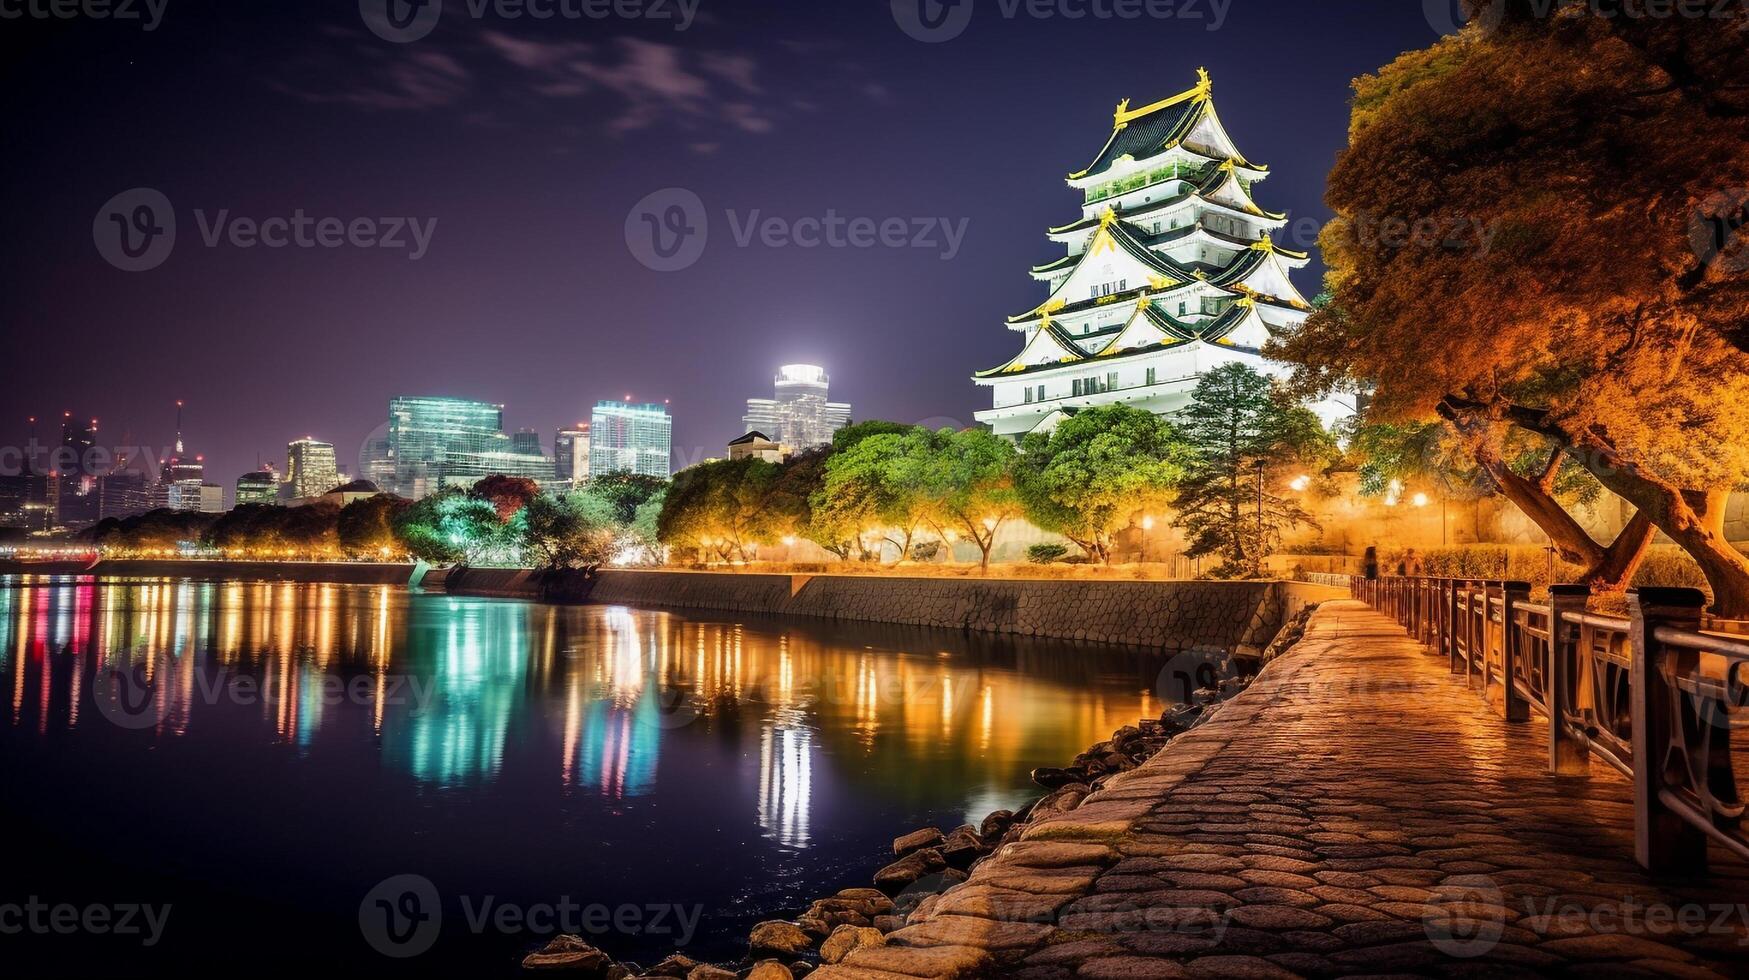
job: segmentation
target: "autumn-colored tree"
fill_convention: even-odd
[[[501,522],[508,522],[541,493],[538,483],[529,478],[500,475],[490,475],[476,482],[470,492],[475,498],[489,502],[497,513]]]
[[[1749,563],[1723,536],[1725,498],[1749,473],[1749,357],[1738,345],[1749,310],[1749,264],[1729,232],[1740,188],[1749,187],[1749,117],[1742,112],[1741,75],[1720,68],[1741,62],[1741,50],[1697,39],[1696,26],[1676,16],[1627,26],[1587,5],[1499,0],[1487,19],[1356,82],[1350,140],[1330,177],[1328,201],[1339,217],[1320,237],[1334,300],[1271,351],[1299,365],[1302,391],[1356,383],[1373,386],[1372,421],[1423,422],[1442,418],[1501,490],[1602,584],[1622,584],[1654,528],[1666,533],[1701,564],[1722,614],[1749,615]],[[1572,463],[1643,513],[1611,547],[1590,540],[1561,505],[1557,482]],[[1741,40],[1742,8],[1705,27]],[[1535,449],[1544,464],[1525,473],[1511,461]]]

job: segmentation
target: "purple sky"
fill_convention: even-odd
[[[1058,256],[1043,231],[1076,215],[1077,196],[1061,182],[1101,149],[1118,99],[1144,104],[1190,86],[1197,65],[1211,69],[1221,115],[1248,156],[1276,173],[1258,192],[1263,205],[1322,221],[1323,178],[1346,134],[1348,80],[1438,36],[1419,3],[1187,0],[1169,20],[1005,16],[1014,0],[974,0],[969,27],[946,43],[922,43],[901,31],[888,0],[700,1],[694,24],[471,16],[479,0],[450,0],[434,31],[415,43],[391,44],[366,29],[355,0],[261,3],[168,1],[160,22],[4,20],[3,114],[8,146],[4,201],[12,256],[0,306],[11,377],[0,393],[0,440],[21,445],[29,414],[100,416],[106,445],[165,443],[177,398],[187,399],[186,438],[222,484],[306,434],[333,441],[348,467],[394,394],[446,394],[505,402],[507,427],[540,429],[544,444],[601,398],[671,399],[680,461],[723,452],[750,396],[767,396],[778,364],[823,363],[857,417],[968,422],[985,401],[967,377],[1012,355],[1016,339],[1001,321],[1043,298],[1026,267]],[[739,246],[733,225],[753,217],[821,218],[831,211],[846,218],[938,218],[966,225],[958,255],[944,261],[945,246],[864,249]],[[426,254],[413,261],[409,249],[206,246],[202,220],[291,218],[299,210],[311,218],[436,220]],[[697,193],[710,220],[709,243],[695,265],[669,274],[646,269],[626,246],[627,213],[649,193],[673,186]],[[130,274],[110,266],[94,244],[93,223],[112,196],[139,186],[162,191],[177,215],[176,249],[158,268]],[[1299,279],[1308,295],[1317,291],[1317,266]]]

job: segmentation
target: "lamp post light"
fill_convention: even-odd
[[[1148,532],[1152,530],[1155,525],[1155,518],[1151,515],[1144,515],[1141,525],[1142,530],[1141,541],[1141,561],[1144,565],[1147,561]]]
[[[1257,513],[1258,539],[1255,546],[1256,573],[1261,577],[1264,569],[1264,484],[1267,461],[1259,457],[1254,464],[1257,475]]]

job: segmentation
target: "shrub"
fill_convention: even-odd
[[[1027,560],[1033,564],[1046,565],[1065,559],[1068,553],[1067,547],[1060,544],[1037,544],[1029,547],[1026,552]]]

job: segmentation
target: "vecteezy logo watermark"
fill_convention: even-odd
[[[134,903],[50,904],[33,895],[23,903],[0,903],[0,935],[86,935],[141,936],[141,945],[150,948],[160,941],[172,906]]]
[[[632,208],[625,221],[625,241],[633,256],[646,267],[659,272],[671,272],[691,267],[702,255],[709,238],[709,223],[704,204],[697,194],[684,188],[667,188],[647,195]]]
[[[153,32],[162,21],[169,0],[0,0],[0,20],[37,19],[139,21],[143,32]]]
[[[367,893],[359,906],[359,926],[364,939],[377,952],[390,958],[412,958],[427,952],[435,943],[441,930],[442,920],[441,900],[435,885],[428,879],[418,874],[404,874],[385,879]]]
[[[157,654],[139,661],[101,665],[96,670],[91,690],[93,701],[101,715],[120,728],[139,730],[155,727],[167,717],[171,702],[166,687],[160,686],[174,676],[175,661],[166,654]]]
[[[176,241],[176,216],[169,200],[163,193],[151,188],[135,188],[116,195],[100,208],[93,222],[93,238],[99,252],[110,264],[123,271],[138,272],[156,268],[169,258]]]
[[[1002,19],[1133,21],[1144,20],[1178,20],[1203,22],[1205,31],[1217,31],[1223,26],[1234,0],[993,0]],[[964,33],[973,18],[975,0],[891,0],[891,9],[896,23],[905,34],[924,43],[940,43],[952,40]]]
[[[460,895],[459,900],[464,925],[470,933],[600,935],[604,934],[672,936],[677,946],[685,947],[696,933],[703,911],[703,905],[684,906],[675,904],[621,905],[583,904],[564,894],[551,903],[520,904],[501,902],[493,895],[476,896]],[[384,880],[367,892],[359,907],[359,924],[364,939],[377,953],[404,960],[427,953],[436,943],[444,923],[443,898],[431,881],[419,874],[400,874]]]
[[[1436,888],[1426,904],[1428,908],[1423,920],[1426,935],[1436,949],[1452,958],[1466,959],[1483,955],[1493,950],[1503,936],[1506,917],[1505,896],[1492,878],[1484,875],[1460,875],[1448,878]]]
[[[743,212],[730,209],[723,212],[736,248],[760,246],[768,248],[836,249],[911,248],[936,251],[944,262],[955,258],[964,244],[969,218],[921,217],[847,217],[830,208],[821,216],[786,217],[766,214],[759,208]],[[654,271],[671,272],[691,267],[702,256],[709,237],[709,220],[703,201],[689,189],[669,188],[646,196],[631,209],[625,221],[625,238],[629,251],[641,263]]]
[[[1690,243],[1701,262],[1729,274],[1749,271],[1749,187],[1713,193],[1699,206],[1691,217],[1689,225]]]
[[[441,17],[444,0],[359,0],[360,15],[367,28],[382,39],[396,43],[409,43],[424,38],[435,28]]]
[[[288,216],[273,216],[261,219],[233,215],[228,208],[211,213],[197,208],[194,213],[202,244],[207,248],[334,249],[346,247],[406,252],[409,261],[419,261],[428,253],[439,219],[394,216],[341,218],[310,216],[301,207]],[[165,194],[150,188],[137,188],[117,195],[99,209],[93,224],[93,238],[100,255],[114,267],[129,272],[145,272],[165,263],[176,245],[177,231],[176,213]]]
[[[672,22],[674,32],[687,31],[695,22],[701,0],[465,0],[467,15],[476,21],[491,17],[504,21],[533,20],[603,21],[610,19]],[[380,38],[396,43],[409,43],[424,38],[435,28],[443,12],[444,0],[360,0],[360,15],[367,27]]]
[[[1742,15],[1745,9],[1744,0],[1529,0],[1517,8],[1519,13],[1532,19],[1545,20],[1563,12],[1578,11],[1606,20],[1641,21],[1677,20],[1728,20]],[[1495,30],[1505,21],[1508,0],[1423,0],[1423,11],[1429,25],[1440,35],[1454,34],[1471,24],[1485,31]]]

